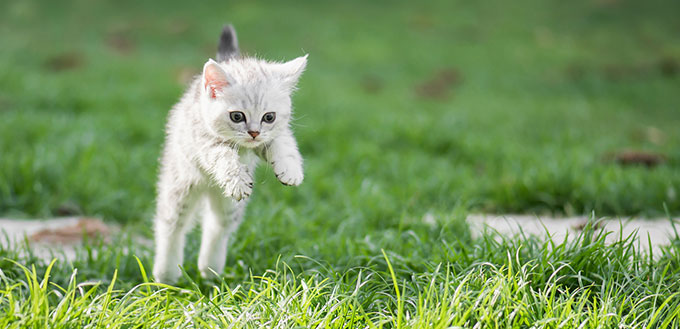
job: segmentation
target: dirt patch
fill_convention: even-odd
[[[108,35],[106,39],[106,43],[108,47],[116,53],[123,55],[126,55],[132,52],[136,47],[135,43],[132,39],[127,33],[123,32],[113,32]]]
[[[84,56],[77,52],[67,52],[69,53],[64,53],[53,56],[47,59],[44,64],[45,68],[53,72],[58,72],[76,69],[84,65]]]
[[[382,90],[384,86],[384,82],[378,77],[374,75],[364,75],[360,81],[361,88],[367,93],[374,94],[378,93]]]
[[[580,80],[589,76],[599,77],[610,81],[617,82],[639,81],[641,79],[647,79],[657,77],[672,78],[676,76],[680,73],[680,60],[670,56],[662,56],[644,62],[630,63],[617,63],[615,62],[593,67],[578,63],[571,63],[565,69],[565,75],[573,80]]]
[[[443,100],[449,97],[452,89],[462,83],[462,76],[459,71],[452,68],[446,68],[436,72],[427,80],[415,87],[416,94],[423,98]]]
[[[90,239],[100,238],[107,240],[113,231],[100,219],[85,217],[78,219],[76,223],[57,228],[48,228],[42,229],[30,235],[29,240],[33,242],[41,243],[60,244],[73,244],[82,242],[82,239],[86,236]]]
[[[116,225],[108,224],[97,218],[85,217],[63,217],[46,220],[0,219],[0,235],[7,239],[0,238],[0,243],[12,245],[21,245],[26,241],[30,242],[31,253],[45,260],[51,260],[57,254],[62,254],[68,259],[75,259],[76,249],[80,247],[84,238],[109,240],[120,231]]]
[[[622,166],[633,166],[638,165],[644,166],[648,168],[652,168],[662,164],[666,162],[666,156],[662,154],[645,151],[637,150],[625,150],[618,152],[612,153],[605,156],[605,161],[612,161]]]
[[[674,58],[670,57],[661,58],[658,62],[658,66],[662,74],[667,77],[673,77],[677,75],[680,71],[680,64],[678,60]]]
[[[165,29],[169,34],[174,35],[179,35],[185,33],[190,30],[191,27],[190,22],[184,19],[177,18],[172,20],[167,23]]]
[[[408,25],[418,30],[424,31],[431,29],[435,26],[435,23],[432,16],[426,13],[412,13],[408,18]]]

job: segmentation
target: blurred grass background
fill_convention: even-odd
[[[188,81],[214,53],[222,23],[231,22],[236,26],[243,51],[271,60],[286,60],[309,52],[310,61],[295,98],[296,116],[294,127],[306,164],[306,181],[299,189],[280,186],[268,168],[261,167],[245,227],[242,243],[246,245],[268,231],[282,241],[269,246],[277,250],[299,236],[323,236],[324,232],[362,236],[363,232],[393,226],[429,213],[449,214],[458,209],[481,212],[504,212],[617,215],[660,215],[666,205],[672,214],[680,214],[680,33],[680,2],[607,0],[566,2],[554,1],[298,1],[186,2],[3,0],[0,5],[0,212],[5,216],[95,215],[123,223],[151,222],[155,181],[167,110],[179,99]],[[659,165],[622,165],[613,160],[624,150],[649,153]],[[288,238],[276,234],[277,226],[291,230]]]

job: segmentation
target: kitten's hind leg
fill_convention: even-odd
[[[160,190],[158,199],[157,210],[155,221],[155,255],[153,273],[155,280],[159,282],[171,283],[175,283],[182,273],[179,267],[182,263],[186,232],[192,222],[192,218],[197,200],[196,192],[187,187],[174,186],[165,190]]]
[[[221,274],[224,268],[226,257],[229,235],[235,231],[242,221],[246,200],[236,201],[230,198],[225,198],[220,191],[216,190],[208,193],[203,211],[202,226],[202,235],[198,261],[198,266],[201,276],[205,278],[210,278]]]

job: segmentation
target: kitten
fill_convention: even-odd
[[[155,257],[153,275],[159,282],[174,282],[179,278],[186,232],[190,227],[195,214],[200,214],[202,230],[198,267],[203,278],[223,271],[229,234],[236,230],[243,218],[244,209],[253,187],[253,173],[259,158],[272,166],[277,179],[285,185],[299,185],[303,179],[302,159],[289,125],[291,117],[291,95],[306,65],[307,55],[284,63],[269,62],[240,56],[234,28],[230,25],[222,29],[216,62],[211,59],[204,65],[203,72],[191,85],[178,104],[173,107],[169,114],[157,188],[157,205],[155,217]]]

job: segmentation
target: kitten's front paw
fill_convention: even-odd
[[[291,160],[284,160],[282,161],[274,162],[273,166],[274,172],[277,178],[282,184],[292,186],[297,186],[301,184],[304,178],[302,165],[300,162]]]
[[[239,173],[238,177],[235,178],[231,185],[231,189],[227,189],[226,194],[237,201],[239,201],[248,197],[251,195],[253,187],[253,178],[249,171],[245,168],[242,168]]]

